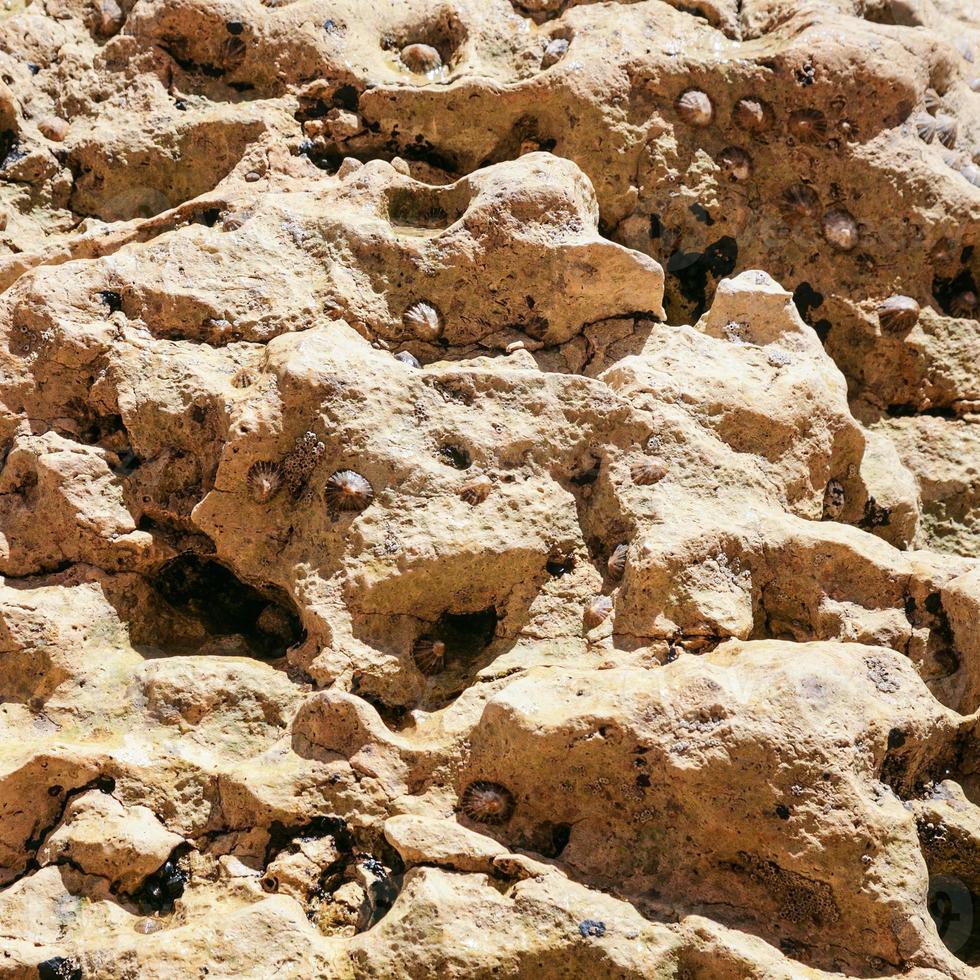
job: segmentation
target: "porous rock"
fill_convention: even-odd
[[[452,0],[444,2],[142,0],[11,3],[0,17],[0,973],[16,977],[207,977],[884,978],[969,980],[979,964],[980,649],[979,190],[970,176],[980,132],[977,20],[963,4],[872,0]]]

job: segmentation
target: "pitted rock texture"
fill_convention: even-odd
[[[0,16],[0,970],[2,978],[692,978],[976,977],[980,956],[980,18],[973,4],[928,0],[634,0],[262,0],[9,0]]]

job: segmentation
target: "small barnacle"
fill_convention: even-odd
[[[830,210],[824,215],[823,224],[823,233],[826,240],[835,248],[842,251],[850,251],[858,245],[859,233],[857,223],[852,215],[847,211],[839,208]]]
[[[957,318],[966,318],[975,317],[978,309],[978,296],[973,290],[963,290],[957,294],[950,300],[949,307],[950,315]]]
[[[496,783],[484,780],[477,780],[467,785],[460,798],[460,809],[467,817],[476,822],[488,824],[502,824],[509,820],[515,807],[515,801],[512,793],[504,787]]]
[[[438,50],[430,45],[422,43],[412,43],[401,49],[400,56],[402,63],[412,72],[416,74],[427,74],[441,68],[443,64],[441,55]]]
[[[607,570],[610,577],[617,580],[621,578],[625,571],[628,555],[628,545],[622,542],[614,549],[607,562]]]
[[[831,479],[825,489],[823,508],[823,520],[836,521],[842,512],[845,504],[845,493],[843,485],[837,479]]]
[[[736,103],[733,112],[733,120],[740,127],[749,131],[758,133],[769,129],[773,122],[773,113],[771,107],[764,101],[755,97],[744,97]]]
[[[342,470],[333,474],[327,481],[324,492],[329,508],[334,511],[363,511],[371,502],[375,494],[369,481],[359,474],[350,470]]]
[[[485,476],[480,476],[475,479],[465,484],[460,491],[460,497],[467,503],[474,506],[486,500],[492,490],[492,482]]]
[[[569,47],[569,39],[559,37],[551,39],[544,50],[541,63],[541,68],[546,69],[554,65],[565,55]]]
[[[668,473],[668,468],[665,462],[656,457],[647,457],[632,466],[630,472],[633,483],[640,486],[651,485],[660,481]]]
[[[283,461],[282,465],[284,481],[294,497],[299,497],[318,462],[325,452],[325,447],[314,432],[308,431],[295,440],[293,448]]]
[[[969,63],[974,63],[974,52],[968,41],[964,38],[961,38],[956,41],[956,46],[962,57]]]
[[[594,629],[606,620],[612,612],[613,606],[613,602],[610,596],[604,595],[599,595],[594,598],[585,609],[583,616],[583,621],[587,630]]]
[[[719,165],[725,170],[732,181],[744,181],[750,177],[752,168],[751,158],[747,152],[739,147],[729,146],[721,151],[718,158]]]
[[[942,99],[938,93],[933,88],[927,88],[924,94],[924,106],[929,113],[934,114],[942,108],[943,104]]]
[[[934,116],[927,113],[920,113],[915,118],[915,126],[917,134],[921,140],[928,144],[932,143],[936,135],[938,124],[937,120]]]
[[[877,313],[882,329],[892,333],[905,333],[913,327],[918,320],[920,312],[920,306],[913,298],[903,295],[893,295],[882,302],[878,307]]]
[[[439,673],[445,667],[445,659],[446,647],[444,642],[430,637],[423,636],[417,640],[412,649],[412,658],[419,671],[427,676]]]
[[[980,92],[980,76],[972,78],[968,82],[968,87],[974,92]]]
[[[261,461],[253,464],[247,472],[246,483],[252,498],[258,503],[266,503],[274,497],[280,488],[282,481],[282,474],[279,464],[271,461]]]
[[[968,182],[975,186],[980,187],[980,167],[971,163],[967,163],[960,167],[959,172]]]
[[[881,325],[881,330],[886,330],[890,333],[905,333],[913,328],[919,320],[919,304],[910,296],[891,296],[878,306],[878,321]]]
[[[401,351],[394,355],[395,359],[412,368],[421,368],[421,364],[415,356],[408,351]]]
[[[793,213],[803,217],[813,217],[818,213],[820,206],[820,199],[816,192],[805,184],[800,183],[787,188],[783,195],[783,199],[787,209]]]
[[[690,125],[700,127],[708,126],[711,122],[713,117],[713,105],[707,94],[697,89],[689,89],[680,95],[675,103],[676,110],[681,119]]]
[[[426,302],[419,302],[409,307],[403,315],[403,322],[422,340],[433,342],[440,336],[442,329],[442,321],[439,312],[430,304]]]
[[[958,133],[958,123],[955,117],[945,114],[941,114],[935,117],[936,129],[936,135],[942,145],[949,149],[955,148]]]
[[[818,110],[810,108],[797,110],[791,113],[788,118],[787,125],[790,132],[793,136],[802,142],[811,143],[819,142],[827,133],[827,123],[824,114]]]

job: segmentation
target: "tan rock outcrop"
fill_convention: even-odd
[[[0,972],[12,978],[625,978],[970,980],[980,965],[980,303],[980,22],[968,5],[930,0],[620,0],[409,0],[371,5],[355,0],[53,0],[9,2],[0,15]]]

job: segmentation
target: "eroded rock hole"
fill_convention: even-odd
[[[436,50],[441,64],[435,67],[448,67],[453,63],[466,39],[466,30],[453,9],[447,8],[434,12],[423,20],[405,25],[384,35],[381,39],[381,47],[397,57],[405,48],[423,46]],[[419,67],[410,58],[406,63],[406,67],[419,72]]]
[[[960,960],[972,966],[980,966],[980,896],[957,876],[942,874],[930,877],[927,904],[928,911],[935,925],[940,938],[949,951]]]
[[[492,642],[498,621],[498,614],[493,606],[480,611],[469,613],[443,613],[435,625],[434,633],[446,644],[446,658],[448,662],[455,660],[466,662],[474,660]]]
[[[813,288],[809,282],[804,281],[797,286],[793,293],[793,301],[802,320],[812,327],[811,311],[821,307],[824,300],[823,294]]]
[[[151,612],[152,622],[143,623],[141,639],[164,655],[199,654],[251,656],[267,660],[283,656],[287,649],[302,638],[303,633],[299,617],[290,600],[283,593],[265,594],[238,579],[230,570],[216,561],[196,555],[182,555],[163,566],[151,580],[152,589],[164,605]]]
[[[181,844],[171,854],[159,869],[144,880],[138,892],[133,895],[134,900],[144,914],[159,913],[169,913],[173,911],[175,901],[182,896],[186,885],[190,878],[189,862],[187,856],[192,848],[186,844]]]
[[[667,260],[666,271],[675,279],[682,297],[696,305],[691,317],[696,320],[704,313],[710,300],[708,293],[709,276],[715,282],[733,273],[736,267],[738,255],[738,246],[736,240],[730,236],[724,236],[711,244],[702,252],[675,251]]]
[[[463,447],[452,444],[445,444],[439,448],[438,453],[440,460],[445,464],[459,470],[467,470],[472,464],[472,459],[468,450]]]
[[[975,279],[969,270],[965,269],[953,278],[934,277],[932,289],[936,301],[946,316],[980,319],[980,295]]]
[[[301,827],[287,827],[277,822],[271,825],[264,861],[265,870],[259,884],[269,894],[281,893],[292,897],[302,905],[308,918],[326,935],[348,935],[365,931],[381,919],[392,906],[400,890],[404,867],[396,852],[383,841],[359,847],[343,818],[320,817]]]

